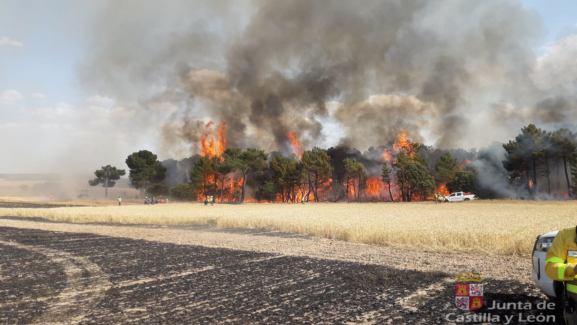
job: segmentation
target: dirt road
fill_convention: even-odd
[[[474,271],[484,273],[485,301],[524,302],[535,304],[544,298],[530,281],[529,259],[509,257],[487,257],[403,251],[257,230],[226,230],[207,227],[165,228],[67,224],[1,218],[0,226],[0,323],[75,324],[220,324],[378,324],[395,323],[416,324],[447,323],[447,313],[468,313],[458,311],[454,304],[454,273]],[[505,315],[508,311],[491,311]],[[488,312],[485,307],[475,312]]]

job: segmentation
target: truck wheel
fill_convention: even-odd
[[[469,198],[465,198],[464,201],[470,201],[470,199]]]

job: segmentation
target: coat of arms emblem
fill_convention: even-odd
[[[455,286],[455,301],[456,305],[459,309],[466,310],[476,310],[481,308],[483,304],[483,284],[465,283],[456,283]],[[469,273],[465,274],[456,275],[458,282],[464,282],[468,281],[481,282],[482,275],[475,273],[473,274]]]

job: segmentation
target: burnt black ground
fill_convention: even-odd
[[[338,324],[366,321],[377,324],[423,324],[448,323],[443,319],[448,312],[459,313],[454,305],[454,284],[445,281],[453,276],[437,272],[428,273],[395,269],[391,267],[235,250],[170,244],[95,235],[0,227],[0,242],[13,242],[33,248],[47,248],[86,258],[101,268],[112,284],[96,307],[85,310],[81,324],[298,324]],[[58,295],[66,279],[60,265],[40,254],[7,245],[0,245],[0,324],[25,324],[33,322],[50,308],[41,298]],[[544,299],[537,289],[514,281],[499,281],[488,279],[484,281],[486,299],[509,302],[518,301],[538,302]],[[402,299],[435,285],[439,288],[428,290],[426,296],[415,296],[402,303]]]
[[[41,315],[48,306],[40,299],[58,295],[66,285],[66,278],[61,266],[40,254],[0,244],[0,324],[28,323]]]
[[[71,205],[61,204],[41,204],[37,203],[19,202],[0,202],[0,208],[53,208],[64,207],[68,207]]]

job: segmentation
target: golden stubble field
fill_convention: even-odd
[[[111,199],[106,200],[86,199],[76,199],[64,200],[56,199],[50,200],[49,198],[41,197],[0,197],[0,203],[17,203],[38,204],[45,205],[68,206],[117,206],[119,202],[113,197],[115,196],[110,195]],[[123,205],[142,205],[145,200],[137,199],[123,199],[122,202]]]
[[[460,252],[530,256],[534,240],[538,234],[577,225],[577,202],[478,201],[472,202],[437,204],[431,202],[415,203],[359,203],[261,204],[247,204],[241,205],[219,204],[205,206],[197,203],[175,203],[150,206],[140,205],[121,206],[71,207],[42,209],[16,208],[0,208],[0,216],[39,217],[61,222],[88,223],[151,224],[166,225],[214,224],[223,228],[265,228],[326,238],[379,245],[386,245],[403,249],[443,252]]]

